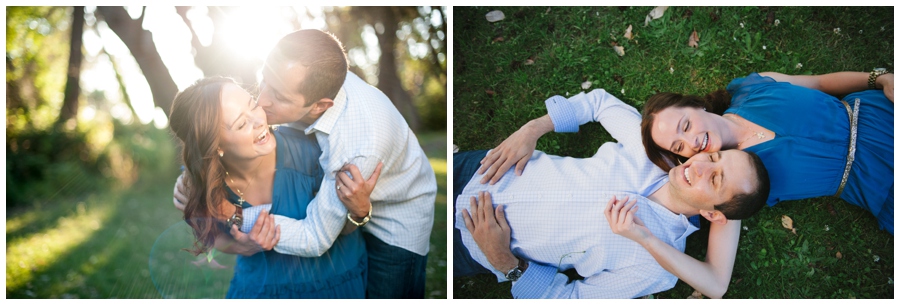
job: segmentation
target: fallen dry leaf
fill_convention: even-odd
[[[839,252],[836,253],[836,258],[841,259],[842,259],[842,254]]]
[[[502,42],[504,41],[504,37],[502,36],[498,36],[494,38],[493,38],[492,42]]]
[[[667,10],[668,6],[659,6],[650,11],[645,19],[645,25],[643,26],[647,26],[651,20],[654,20],[659,18],[663,16],[664,12]]]
[[[536,57],[537,56],[532,56],[525,60],[524,65],[533,65],[535,61]]]
[[[490,89],[486,89],[485,92],[486,94],[490,96],[494,96],[495,94],[495,92],[494,91]]]
[[[625,53],[624,48],[625,47],[619,46],[613,46],[614,49],[616,53],[620,56],[624,56]]]
[[[632,25],[629,25],[625,32],[624,37],[628,39],[628,40],[632,40],[633,38],[632,27],[633,29]]]
[[[582,89],[586,90],[590,88],[592,84],[592,82],[590,81],[586,81],[581,84]]]
[[[693,47],[696,48],[698,47],[699,37],[696,30],[694,30],[690,36],[688,44],[689,47]]]
[[[488,12],[485,16],[487,20],[488,21],[493,23],[494,22],[500,21],[504,19],[505,17],[504,13],[503,12],[498,10],[493,10],[495,11]]]
[[[551,12],[551,8],[549,6],[545,13],[546,14]]]
[[[703,295],[698,291],[695,290],[691,295],[686,298],[687,299],[703,299]]]
[[[781,219],[783,227],[792,231],[792,233],[796,234],[796,230],[793,226],[793,222],[791,218],[786,215],[782,215],[782,219]]]

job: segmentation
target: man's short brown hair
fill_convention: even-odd
[[[307,106],[324,98],[334,99],[343,84],[348,68],[347,58],[342,45],[338,39],[331,34],[318,30],[299,30],[286,35],[280,40],[269,55],[267,65],[285,65],[289,63],[299,63],[307,67],[307,74],[298,88],[291,88],[305,97]]]

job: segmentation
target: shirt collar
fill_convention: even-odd
[[[318,118],[315,122],[304,129],[304,133],[308,135],[316,131],[326,134],[330,134],[338,118],[339,118],[346,108],[347,100],[347,94],[346,89],[349,78],[354,74],[348,70],[344,83],[336,96],[333,100],[333,106],[324,112],[322,116]],[[298,121],[291,124],[297,127],[301,127],[305,125]]]

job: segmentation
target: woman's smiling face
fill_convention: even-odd
[[[655,119],[652,125],[651,136],[655,144],[664,149],[681,156],[689,158],[700,152],[716,152],[722,150],[722,136],[725,129],[724,118],[718,115],[707,112],[703,108],[685,107],[669,107],[655,114]]]
[[[243,89],[235,84],[225,84],[220,93],[222,127],[220,142],[220,148],[224,152],[225,158],[250,159],[274,152],[275,147],[275,141],[268,128],[266,115],[262,108],[258,106],[255,99]]]

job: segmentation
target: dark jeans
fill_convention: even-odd
[[[462,242],[460,230],[456,226],[457,220],[455,216],[457,198],[480,166],[480,162],[486,154],[488,150],[482,150],[478,151],[469,151],[454,154],[453,175],[454,182],[453,197],[453,208],[450,212],[454,213],[453,220],[453,239],[454,277],[461,276],[471,276],[476,274],[491,273],[491,271],[485,268],[473,259],[467,249]],[[460,204],[469,204],[467,200]]]
[[[422,256],[399,247],[389,245],[367,232],[363,232],[368,254],[368,279],[366,297],[373,299],[399,299],[424,298],[425,284],[425,273],[427,256]]]

